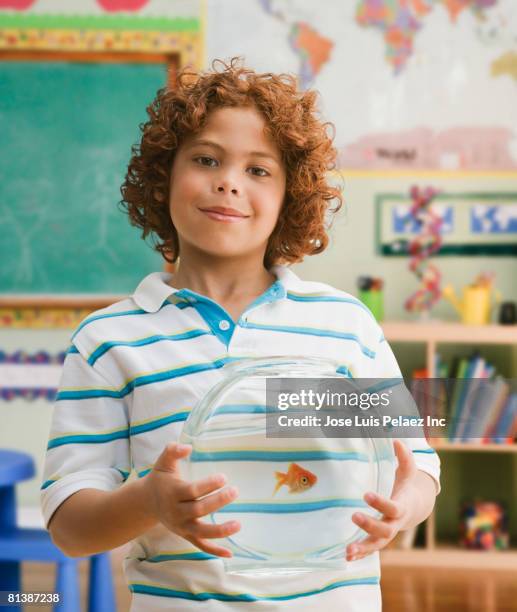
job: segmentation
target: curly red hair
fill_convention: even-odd
[[[304,256],[322,252],[328,245],[328,212],[337,212],[342,204],[342,197],[339,189],[328,184],[327,173],[335,167],[336,151],[326,130],[331,124],[320,121],[316,107],[317,93],[312,90],[302,92],[297,89],[295,77],[287,74],[259,73],[241,66],[239,58],[233,58],[228,64],[216,59],[212,64],[212,71],[200,73],[184,70],[178,76],[175,86],[162,88],[147,109],[149,120],[141,126],[142,134],[140,145],[134,145],[126,176],[121,188],[122,198],[120,202],[132,225],[142,228],[142,236],[144,240],[151,232],[154,239],[154,247],[171,264],[180,256],[178,235],[171,219],[168,205],[171,167],[177,150],[187,136],[200,132],[214,109],[225,107],[255,107],[264,117],[266,129],[280,150],[286,171],[286,190],[284,202],[275,227],[269,239],[264,258],[265,267],[282,262],[291,263],[301,261]]]

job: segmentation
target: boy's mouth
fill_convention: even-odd
[[[233,208],[215,206],[217,207],[201,208],[199,210],[204,213],[210,218],[214,220],[226,222],[238,222],[249,217]]]

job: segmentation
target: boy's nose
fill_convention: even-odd
[[[218,191],[222,193],[231,193],[237,195],[238,193],[238,192],[237,188],[233,187],[234,188],[226,188],[222,185],[221,184],[218,188]]]
[[[216,191],[219,193],[230,194],[230,193],[237,196],[240,195],[240,188],[236,181],[229,178],[220,178],[216,183]]]

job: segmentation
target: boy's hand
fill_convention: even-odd
[[[230,487],[214,493],[226,484],[226,477],[221,473],[193,482],[183,480],[179,472],[178,460],[187,457],[192,450],[192,446],[169,443],[154,465],[153,469],[145,478],[152,514],[168,529],[189,541],[198,548],[210,554],[225,557],[232,557],[231,551],[211,543],[205,538],[223,538],[238,532],[241,528],[237,520],[215,525],[202,522],[200,518],[215,511],[234,500],[238,494],[236,487]]]
[[[354,561],[383,548],[395,537],[398,532],[408,526],[408,520],[411,516],[413,506],[416,502],[415,498],[418,494],[418,490],[415,486],[415,480],[417,469],[412,453],[401,441],[394,440],[394,449],[398,462],[392,494],[390,499],[381,496],[370,492],[364,495],[365,502],[383,514],[382,519],[376,519],[358,512],[352,516],[352,521],[369,534],[364,540],[347,545],[346,557],[348,561]]]

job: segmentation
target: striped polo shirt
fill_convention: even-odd
[[[65,361],[53,414],[40,499],[46,524],[60,504],[83,487],[112,491],[124,483],[131,473],[144,478],[168,442],[178,440],[187,416],[208,391],[222,379],[223,366],[232,361],[254,357],[293,355],[331,359],[340,364],[340,371],[354,378],[400,378],[400,370],[382,331],[368,309],[354,296],[322,283],[302,281],[287,266],[274,266],[271,270],[277,280],[243,312],[236,323],[215,301],[189,290],[172,288],[173,275],[162,272],[151,273],[140,282],[133,296],[90,314],[73,333]],[[247,611],[312,611],[316,609],[367,612],[381,609],[379,553],[348,564],[344,569],[275,576],[226,574],[222,560],[200,551],[189,542],[159,525],[134,540],[123,566],[132,595],[132,611],[151,612],[160,610]],[[407,439],[418,467],[432,476],[439,491],[439,458],[423,439]]]

